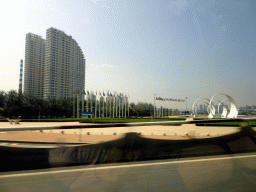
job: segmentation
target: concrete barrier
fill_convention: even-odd
[[[93,144],[79,144],[70,146],[42,147],[38,148],[31,145],[30,147],[6,146],[0,146],[1,157],[0,160],[0,171],[4,171],[26,169],[45,168],[50,167],[72,165],[89,164],[110,163],[117,162],[138,161],[164,159],[199,156],[229,154],[235,153],[252,152],[256,152],[256,132],[251,129],[251,127],[242,127],[239,132],[219,137],[199,139],[177,140],[150,139],[142,137],[136,133],[133,132],[125,134],[122,138],[116,140]]]

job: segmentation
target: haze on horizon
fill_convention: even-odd
[[[188,97],[188,109],[191,109],[193,102],[200,97],[210,98],[217,93],[226,93],[233,97],[239,107],[247,105],[256,105],[256,75],[256,1],[223,0],[202,0],[152,1],[148,0],[136,1],[96,0],[60,1],[54,0],[44,1],[22,0],[18,1],[9,1],[1,2],[1,8],[0,15],[2,19],[1,27],[0,66],[0,90],[8,91],[12,89],[18,90],[20,60],[25,58],[25,35],[30,32],[41,36],[45,39],[47,29],[51,27],[61,30],[75,39],[83,51],[86,61],[86,90],[101,91],[107,91],[130,94],[130,102],[149,102],[154,103],[154,94],[159,97],[181,99]],[[168,102],[158,103],[164,106],[185,109],[185,102],[181,103]]]

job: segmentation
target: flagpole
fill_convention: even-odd
[[[92,109],[92,92],[91,90],[91,95],[90,99],[91,105],[91,110],[89,111],[93,112]]]
[[[73,90],[73,118],[75,118],[75,94]]]
[[[114,117],[114,112],[115,100],[115,95],[113,98],[113,119]]]
[[[118,105],[119,111],[119,119],[120,117],[120,93],[118,99],[119,97],[118,101],[119,99],[119,107]]]
[[[106,97],[106,117],[108,117],[108,102],[107,104],[108,98],[108,94]]]
[[[104,91],[103,94],[103,119],[104,117],[104,99],[105,101],[104,96]]]
[[[111,119],[111,96],[109,96],[109,116]],[[111,94],[111,93],[110,92],[110,94]]]
[[[100,101],[101,97],[99,97],[99,119],[100,117]]]
[[[123,117],[123,96],[121,96],[122,100],[121,98],[121,114],[122,112],[121,116]]]
[[[79,94],[77,94],[77,118],[79,118]]]
[[[86,101],[87,99],[86,106],[86,112],[88,112],[88,108],[89,102],[87,101],[89,101],[88,97],[88,93],[87,91]],[[87,117],[88,119],[88,114]]]
[[[125,97],[125,119],[126,117],[126,95]]]
[[[83,89],[82,96],[82,112],[84,112],[84,91]]]
[[[155,116],[155,95],[157,94],[154,94],[154,118]]]
[[[116,117],[117,117],[117,100],[118,100],[118,97],[115,97],[115,106],[116,106]],[[115,95],[118,96],[118,95]],[[117,94],[117,93],[116,93]]]
[[[130,117],[129,114],[129,99],[128,101],[129,96],[129,94],[127,98],[128,108],[128,117]]]
[[[95,99],[95,119],[97,116],[97,92],[96,90]]]
[[[108,117],[107,114],[107,105],[108,97],[108,93],[107,91],[106,100],[106,117]]]

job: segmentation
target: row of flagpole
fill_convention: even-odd
[[[156,110],[153,112],[155,112],[154,116],[157,117],[169,116],[180,115],[180,111],[176,108],[177,109],[174,109],[170,108],[172,109],[166,108],[165,108],[161,106],[162,107],[158,107],[154,109]]]
[[[154,94],[154,117],[167,116],[180,115],[180,111],[176,108],[178,107],[174,107],[170,109],[167,107],[163,107],[162,105],[159,107],[157,107],[155,101],[161,101],[159,102],[166,101],[174,101],[174,103],[179,102],[185,102],[185,100],[181,99],[170,99],[172,98],[168,99],[169,98],[156,97],[156,94]]]
[[[85,98],[83,97],[87,96],[86,99],[86,112],[89,112],[89,106],[90,108],[90,112],[93,112],[93,99],[94,101],[94,115],[95,119],[98,116],[100,118],[102,114],[103,119],[105,117],[111,117],[115,118],[115,116],[121,118],[119,117],[124,117],[126,118],[127,111],[128,111],[128,117],[129,115],[129,104],[128,100],[129,96],[127,94],[119,93],[119,95],[116,91],[113,95],[111,92],[107,91],[105,95],[105,93],[103,90],[102,94],[101,94],[100,90],[98,95],[96,90],[96,94],[95,95],[93,91],[89,92],[88,90],[86,93],[85,90],[82,94],[82,106],[81,111],[84,112],[84,102]],[[77,118],[79,118],[79,99],[80,95],[78,90],[77,89],[77,94],[74,93],[73,104],[73,117],[75,117],[75,97],[77,97]],[[111,104],[113,104],[113,111],[111,115],[112,107],[111,109]],[[99,110],[97,115],[97,113],[97,105],[99,105]],[[105,104],[104,103],[106,103],[106,112],[104,108]],[[99,94],[99,102],[97,98],[97,97]],[[120,113],[120,109],[121,107],[122,113],[123,114]],[[102,107],[102,111],[101,108],[101,103],[103,104]],[[109,110],[108,109],[108,103],[109,105]],[[127,104],[128,106],[128,110],[125,109],[127,109]],[[106,102],[105,99],[104,99],[106,96]],[[121,105],[120,101],[122,101]],[[119,112],[118,116],[117,112]],[[109,116],[108,113],[108,111],[109,112]],[[94,99],[92,98],[95,97]],[[103,100],[102,102],[100,101]],[[116,111],[116,115],[115,114]]]

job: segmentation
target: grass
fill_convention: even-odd
[[[61,118],[57,119],[53,118],[55,119],[21,119],[21,122],[69,122],[80,121],[80,118]],[[6,119],[0,119],[0,122],[8,122],[8,120]]]
[[[149,118],[84,118],[79,122],[84,123],[124,123],[141,122],[148,122],[165,121],[182,121],[186,119],[187,118],[151,118],[153,119]]]
[[[147,122],[166,121],[182,121],[186,119],[187,118],[164,118],[161,117],[157,118],[152,118],[154,119],[148,118],[81,118],[60,118],[38,119],[21,119],[21,122],[78,122],[78,121],[82,123],[122,123],[141,122]],[[0,118],[0,122],[7,122],[9,121],[5,118]]]
[[[241,125],[241,123],[247,123],[245,124],[249,125],[253,127],[256,127],[256,121],[249,121],[245,122],[224,122],[208,123],[197,123],[196,126],[222,126],[226,127],[224,126],[231,127],[240,127]],[[212,120],[212,119],[214,120],[219,119],[224,120],[224,118],[211,118],[213,119],[205,118],[194,118],[194,120]]]
[[[221,119],[223,120],[225,118],[210,118],[212,119],[206,118],[192,118],[195,120],[208,120]]]
[[[196,126],[222,126],[226,127],[224,126],[231,127],[240,127],[242,123],[247,123],[245,124],[249,125],[253,127],[256,127],[256,121],[248,121],[246,122],[228,122],[212,123],[197,123]]]

